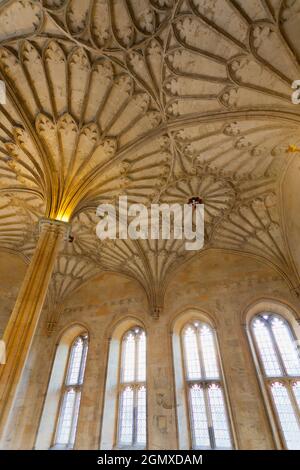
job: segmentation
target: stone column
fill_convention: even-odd
[[[40,221],[40,236],[33,256],[17,298],[15,306],[11,315],[3,337],[6,347],[6,361],[5,365],[0,365],[0,438],[3,436],[16,391],[37,326],[43,306],[54,265],[61,242],[69,227],[66,223],[49,219],[44,219]]]

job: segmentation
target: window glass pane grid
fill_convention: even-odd
[[[232,448],[231,436],[228,421],[226,407],[222,390],[220,372],[218,361],[214,332],[209,325],[197,321],[187,326],[183,331],[183,341],[186,372],[186,379],[188,387],[188,395],[189,399],[191,428],[193,448],[216,448],[228,449]]]
[[[266,322],[257,317],[253,323],[253,331],[254,335],[260,354],[261,359],[264,369],[266,376],[273,377],[279,377],[283,375],[278,359],[276,351],[271,337],[269,329]]]
[[[297,381],[293,383],[292,387],[293,391],[298,407],[299,414],[300,412],[300,381]]]
[[[125,382],[133,382],[135,378],[135,337],[132,332],[129,332],[124,339],[123,348],[123,360],[122,381]]]
[[[82,384],[83,382],[85,370],[87,357],[88,345],[88,339],[86,338],[84,338],[83,349],[81,363],[79,378],[79,384]]]
[[[69,385],[74,385],[79,383],[79,377],[82,358],[83,348],[83,342],[82,338],[78,338],[73,345],[71,351],[68,369],[66,384]]]
[[[59,420],[57,436],[56,441],[57,444],[68,445],[70,441],[70,437],[75,404],[76,400],[76,392],[74,389],[70,389],[65,392],[63,399]]]
[[[121,395],[120,404],[120,419],[119,440],[120,444],[127,445],[131,445],[133,440],[133,416],[134,396],[133,389],[129,386],[124,389]]]
[[[141,388],[137,390],[137,443],[141,445],[145,445],[146,443],[146,389],[143,385]]]
[[[277,317],[273,317],[271,323],[272,330],[279,350],[287,373],[292,376],[300,376],[300,360],[296,342],[291,332],[289,327],[286,322],[281,319]]]
[[[300,431],[299,422],[292,404],[291,399],[286,386],[280,382],[275,382],[271,384],[271,392],[273,399],[277,412],[281,426],[282,430],[286,443],[288,449],[295,450],[300,450]]]
[[[88,347],[88,340],[87,336],[79,336],[74,342],[71,348],[65,382],[66,384],[64,388],[63,396],[60,408],[55,441],[55,445],[62,445],[66,447],[71,447],[74,445],[80,404],[81,393],[81,389],[84,375],[86,359]]]
[[[219,372],[216,353],[216,348],[214,342],[213,332],[208,326],[204,325],[200,330],[200,338],[201,350],[204,364],[205,376],[207,378],[219,378]]]
[[[291,377],[300,377],[300,358],[297,349],[297,345],[290,326],[288,322],[277,314],[266,312],[255,317],[252,322],[252,330],[257,344],[259,356],[264,367],[265,373],[268,378],[267,382],[285,443],[287,449],[300,450],[300,413],[299,406],[300,398],[298,380],[292,381]],[[277,377],[281,380],[273,380],[269,377]]]
[[[186,362],[187,378],[190,380],[196,380],[201,379],[201,371],[199,355],[197,340],[196,332],[193,327],[190,326],[185,329],[184,334],[184,343]]]
[[[205,402],[204,397],[204,392],[203,388],[199,385],[193,385],[190,389],[189,393],[190,395],[190,401],[191,415],[192,425],[193,447],[196,448],[211,448],[210,439],[208,429],[207,415]]]
[[[216,448],[224,449],[228,449],[232,448],[231,439],[228,424],[226,411],[224,399],[222,390],[219,385],[214,383],[208,387],[208,393],[209,399],[212,418],[214,435],[215,444]]]
[[[138,366],[137,377],[137,381],[140,382],[145,382],[146,378],[146,337],[144,332],[141,332],[138,336],[136,341],[137,341]]]
[[[78,419],[79,413],[80,404],[81,398],[81,391],[78,391],[76,394],[75,402],[74,407],[72,424],[69,443],[72,447],[74,445],[75,441],[76,432]]]
[[[145,447],[146,443],[146,387],[145,383],[146,379],[146,336],[144,331],[140,327],[135,327],[125,335],[122,343],[121,360],[122,365],[121,376],[121,382],[123,389],[120,394],[119,411],[118,445],[127,447],[136,446],[140,446]]]

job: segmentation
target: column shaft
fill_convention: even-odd
[[[6,347],[6,365],[0,365],[0,436],[2,436],[9,417],[9,413],[11,409],[16,391],[29,351],[40,316],[42,310],[51,276],[58,251],[63,237],[66,232],[68,225],[62,222],[46,219],[41,221],[40,227],[41,227],[39,239],[35,251],[18,295],[17,301],[11,315],[3,337]]]

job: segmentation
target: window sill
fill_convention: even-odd
[[[132,451],[137,450],[146,450],[146,448],[145,446],[141,446],[135,445],[134,446],[130,445],[118,445],[113,447],[113,450],[128,450]]]
[[[73,446],[64,445],[60,444],[56,444],[49,448],[49,450],[73,450]]]

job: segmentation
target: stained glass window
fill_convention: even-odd
[[[289,324],[283,317],[270,313],[263,313],[254,317],[251,324],[251,329],[268,392],[274,407],[275,412],[282,435],[285,446],[288,449],[300,450],[300,356],[297,347],[297,343]]]
[[[65,448],[73,448],[75,440],[80,403],[82,386],[83,384],[88,345],[88,340],[87,335],[80,335],[73,343],[71,347],[67,369],[65,377],[64,386],[55,437],[55,446]]]
[[[123,338],[121,356],[120,387],[119,410],[118,441],[118,447],[140,447],[145,448],[146,444],[146,427],[147,423],[146,416],[146,336],[144,331],[139,327],[135,327],[127,332]]]
[[[232,449],[232,440],[224,394],[223,382],[217,355],[216,340],[214,332],[210,326],[198,321],[187,324],[183,331],[183,343],[186,381],[187,391],[190,413],[190,420],[192,443],[193,448],[220,449]]]

